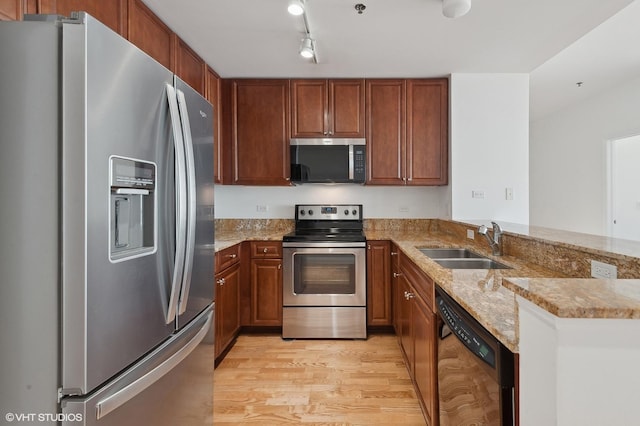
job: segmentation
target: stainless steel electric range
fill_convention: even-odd
[[[362,205],[295,205],[295,231],[283,237],[283,338],[352,338],[363,339],[367,338],[366,325],[366,240],[363,230]]]

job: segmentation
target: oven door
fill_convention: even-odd
[[[352,246],[336,247],[336,243],[297,243],[297,247],[283,247],[283,306],[366,306],[366,254],[365,243],[348,243]]]

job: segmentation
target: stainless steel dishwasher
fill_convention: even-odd
[[[436,288],[436,303],[438,310],[438,332],[437,359],[439,408],[440,426],[484,425],[491,426],[511,426],[515,425],[514,408],[514,355],[455,301],[441,289]]]

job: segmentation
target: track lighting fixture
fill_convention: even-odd
[[[291,0],[289,3],[288,10],[290,14],[299,16],[301,15],[303,19],[304,29],[304,37],[301,42],[299,53],[303,58],[312,59],[316,65],[318,62],[316,52],[315,41],[311,37],[304,0]]]
[[[471,0],[443,0],[442,9],[443,15],[449,18],[457,18],[462,16],[469,12],[471,5]]]
[[[304,7],[302,0],[290,0],[289,2],[288,9],[287,9],[289,13],[295,16],[298,16],[303,14],[305,10]]]

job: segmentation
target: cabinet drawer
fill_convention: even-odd
[[[279,241],[251,241],[251,258],[282,258],[282,243]]]
[[[217,273],[232,265],[240,261],[240,243],[233,246],[222,250],[216,253],[215,258],[215,267]]]
[[[405,274],[407,279],[423,299],[426,305],[433,310],[434,292],[434,284],[432,279],[428,276],[416,265],[408,258],[404,255],[400,255],[400,266],[401,272]]]

